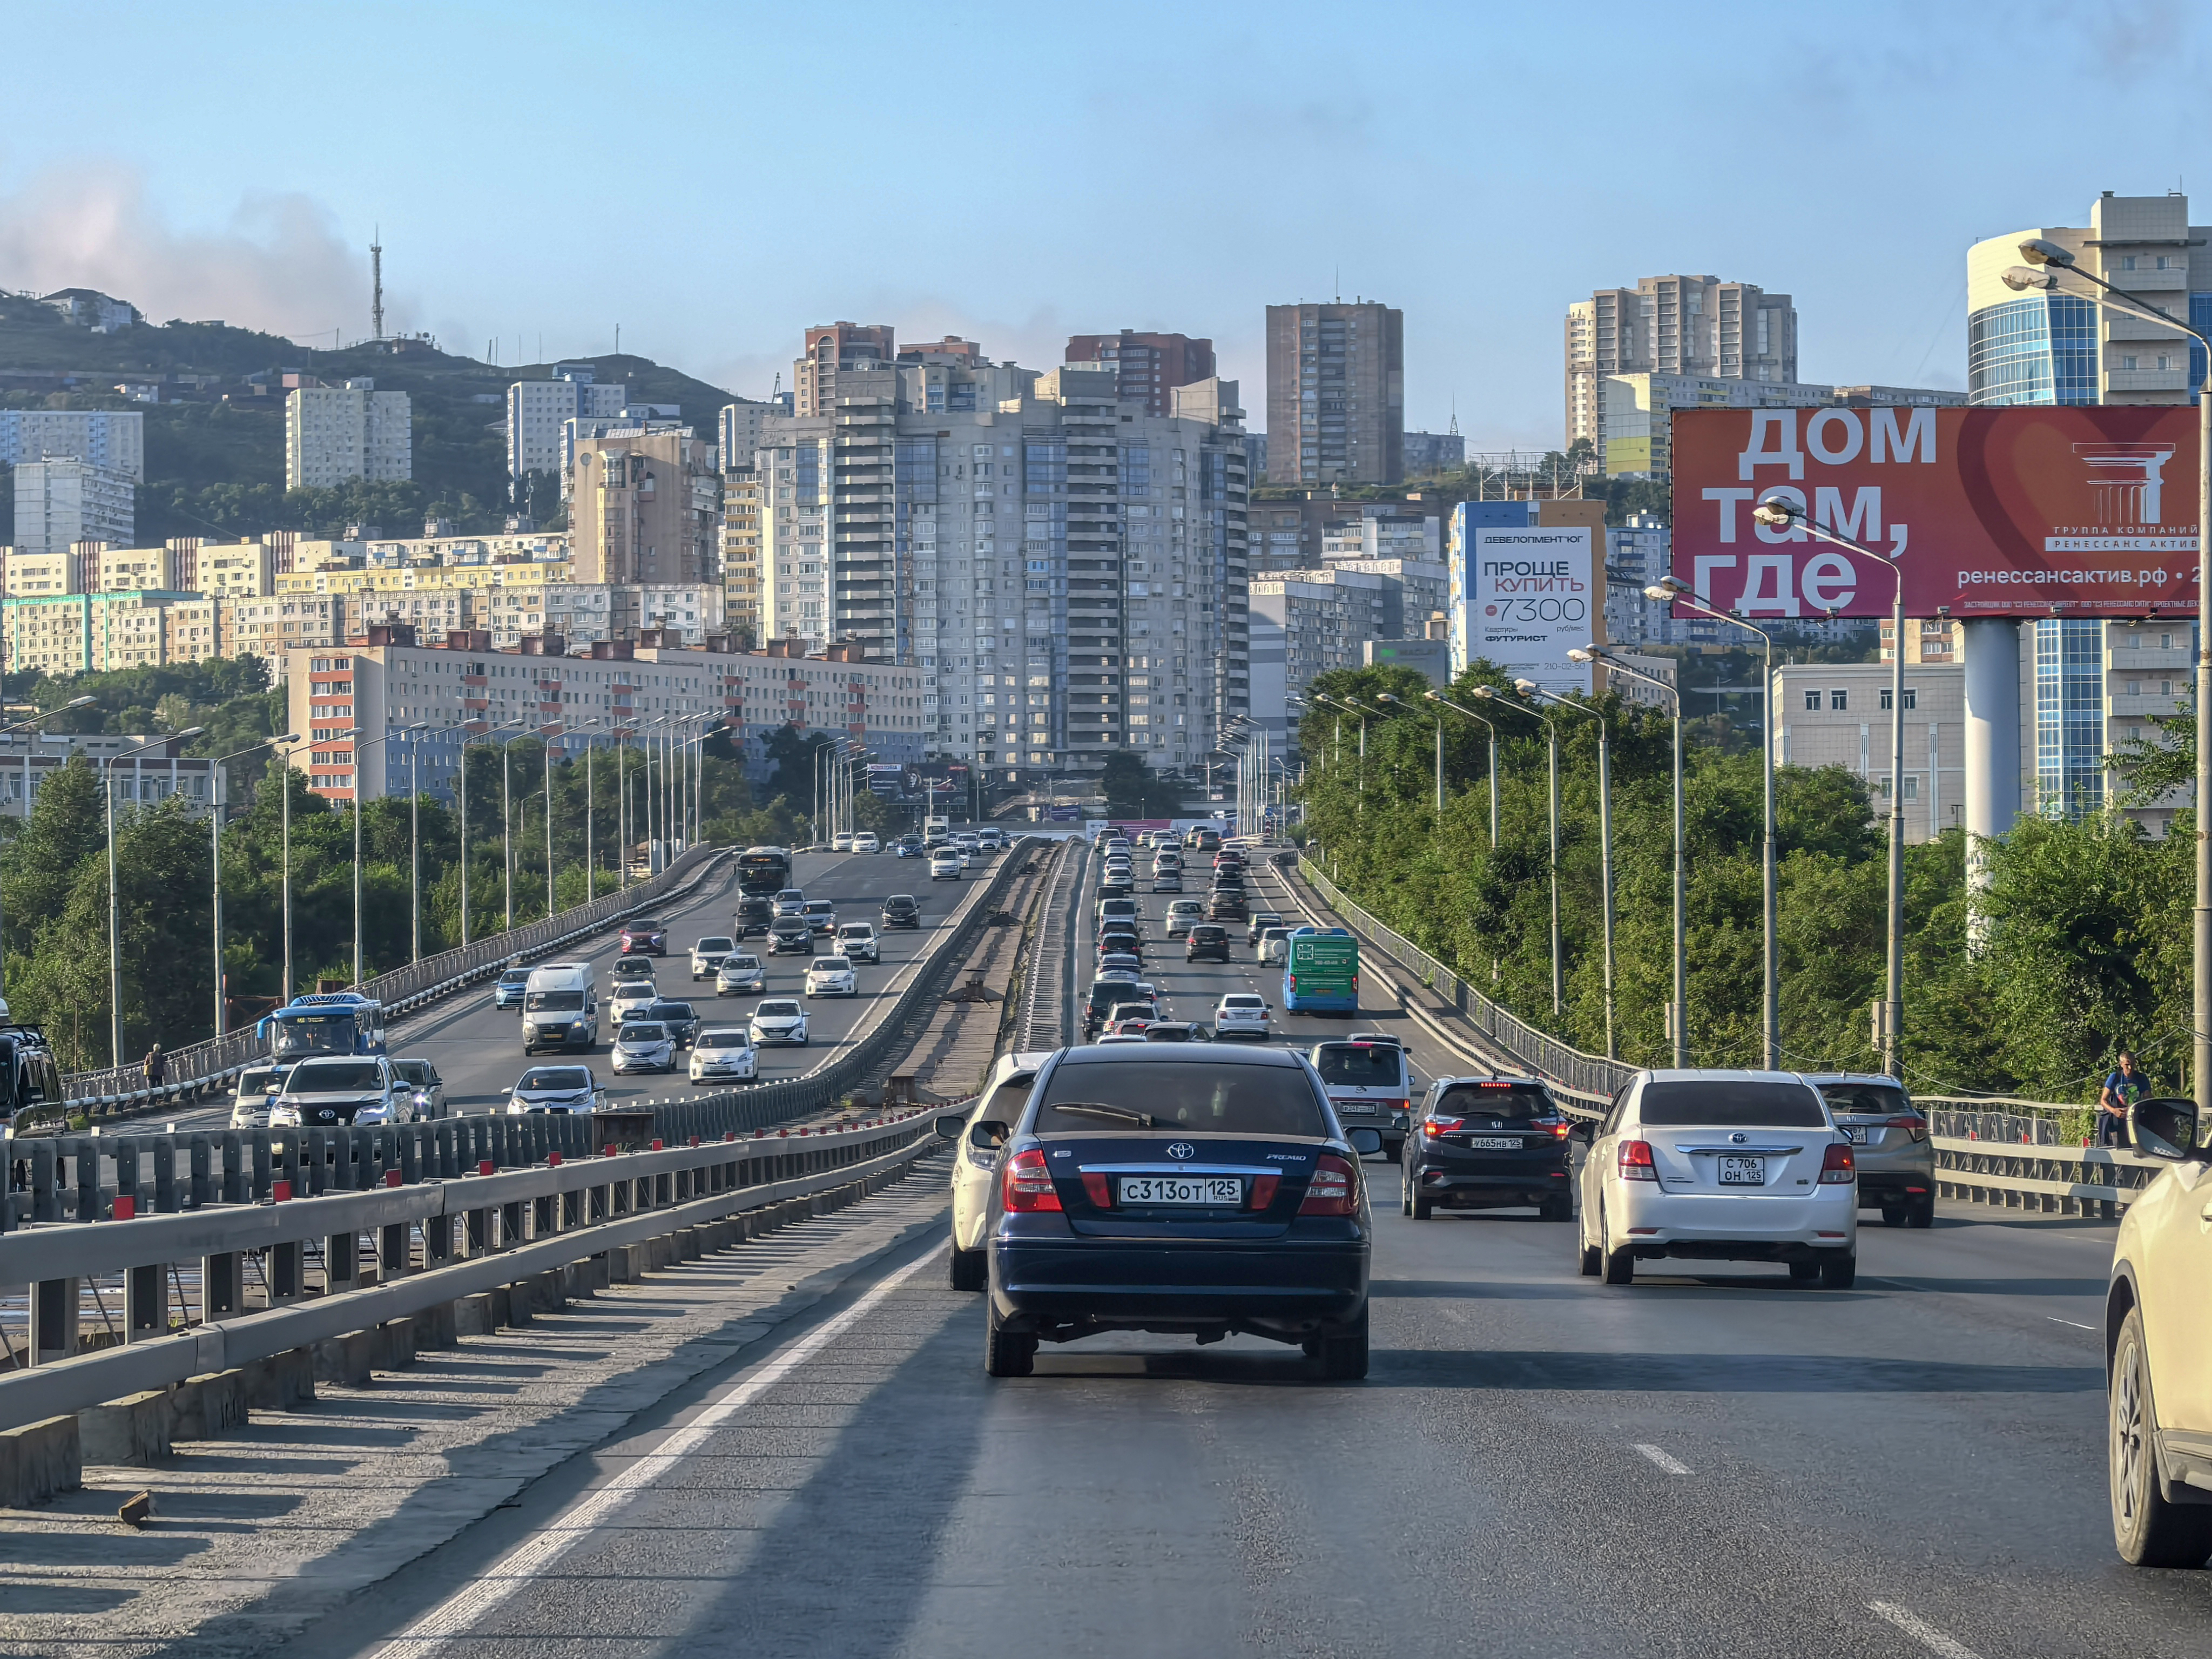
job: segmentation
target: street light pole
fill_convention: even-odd
[[[1781,1069],[1778,1000],[1778,921],[1775,792],[1776,757],[1773,648],[1772,633],[1743,618],[1708,606],[1686,586],[1670,575],[1645,588],[1645,598],[1660,602],[1672,601],[1698,613],[1753,633],[1762,639],[1765,653],[1764,714],[1762,729],[1764,811],[1763,841],[1763,1067],[1770,1071]]]
[[[1883,1070],[1893,1078],[1903,1079],[1901,1053],[1903,944],[1903,856],[1905,826],[1903,809],[1904,711],[1903,666],[1905,651],[1903,570],[1895,556],[1866,546],[1810,521],[1800,504],[1775,498],[1756,505],[1752,516],[1759,523],[1771,528],[1792,529],[1878,562],[1890,569],[1893,581],[1891,708],[1891,750],[1886,994],[1879,1012],[1878,1034]]]
[[[363,762],[362,751],[378,744],[387,742],[398,733],[389,730],[381,736],[363,739],[364,727],[352,727],[344,734],[353,741],[352,774],[354,781],[352,807],[354,849],[353,868],[353,983],[357,989],[363,981],[363,908],[362,881],[363,853],[362,835]]]
[[[551,738],[548,736],[544,738],[542,751],[544,793],[544,827],[547,866],[548,917],[552,916],[556,908],[554,863],[553,816],[553,795],[551,769]]]
[[[1680,690],[1655,675],[1630,666],[1594,641],[1583,650],[1569,652],[1571,659],[1602,662],[1611,671],[1638,679],[1667,692],[1673,701],[1673,811],[1674,815],[1673,996],[1669,1022],[1673,1062],[1675,1069],[1686,1069],[1690,1064],[1687,1028],[1686,911],[1686,860],[1683,764],[1684,732]]]
[[[108,921],[111,992],[111,1065],[123,1066],[123,1020],[119,948],[119,897],[115,840],[115,818],[112,793],[114,763],[131,757],[172,743],[183,743],[201,735],[204,728],[197,726],[171,736],[166,736],[110,756],[104,767],[108,890]]]
[[[1490,809],[1489,827],[1491,848],[1494,851],[1498,844],[1498,741],[1496,727],[1493,722],[1467,709],[1432,690],[1424,694],[1426,700],[1432,702],[1484,725],[1488,733],[1488,760]]]
[[[216,760],[210,770],[211,867],[211,912],[215,1003],[213,1030],[216,1037],[224,1035],[226,1021],[221,884],[221,837],[223,826],[222,804],[217,796],[225,776],[221,769],[229,762],[268,747],[296,744],[298,735],[289,733],[275,737]]]
[[[2212,1085],[2212,615],[2208,615],[2207,593],[2212,591],[2212,383],[2199,393],[2198,515],[2198,631],[2196,683],[2195,893],[2192,921],[2192,1055],[2190,1089],[2201,1103]],[[2057,291],[2057,268],[2073,271],[2104,292],[2084,297],[2125,307],[2204,343],[2212,362],[2212,337],[2122,290],[2078,265],[2073,251],[2044,239],[2028,239],[2019,245],[2027,265],[2004,271],[2002,280],[2017,291],[2036,287]],[[1901,633],[1897,654],[1903,657]]]
[[[421,919],[419,855],[419,751],[422,732],[428,729],[427,722],[418,722],[404,728],[408,740],[410,781],[410,962],[418,962],[421,957]]]
[[[1608,723],[1601,708],[1571,701],[1547,690],[1528,679],[1516,680],[1516,688],[1525,696],[1537,698],[1566,710],[1585,714],[1597,721],[1599,728],[1598,763],[1601,851],[1604,1018],[1607,1059],[1619,1059],[1615,1021],[1614,882],[1613,871]]]
[[[1520,713],[1535,720],[1545,727],[1547,743],[1549,831],[1551,988],[1554,1018],[1564,1012],[1564,978],[1559,872],[1559,750],[1556,724],[1535,711],[1504,700],[1489,686],[1473,687],[1473,696],[1498,708]]]

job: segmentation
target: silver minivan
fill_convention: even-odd
[[[599,1032],[599,1008],[593,975],[588,965],[571,962],[542,965],[532,972],[525,992],[522,1035],[526,1056],[544,1048],[589,1050],[596,1042]]]

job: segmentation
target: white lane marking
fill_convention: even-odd
[[[1658,1447],[1651,1444],[1636,1443],[1632,1448],[1662,1470],[1673,1475],[1686,1476],[1693,1474],[1690,1468]]]
[[[1926,1623],[1901,1605],[1887,1601],[1869,1602],[1869,1610],[1905,1632],[1943,1659],[1979,1659],[1974,1651],[1939,1629]]]
[[[2096,1326],[2052,1316],[2045,1316],[2053,1322],[2057,1322],[2085,1331],[2094,1333]]]
[[[943,1258],[933,1249],[879,1282],[848,1309],[799,1340],[647,1453],[638,1455],[605,1485],[592,1491],[489,1569],[482,1577],[414,1621],[409,1629],[376,1650],[377,1659],[416,1659],[437,1652],[544,1577],[562,1557],[595,1530],[608,1525],[635,1495],[700,1448],[729,1419],[865,1317],[921,1269]]]

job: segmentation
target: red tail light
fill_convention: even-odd
[[[1632,1181],[1656,1181],[1656,1176],[1652,1149],[1648,1142],[1638,1139],[1620,1142],[1618,1150],[1618,1172],[1620,1179]]]
[[[1032,1148],[1015,1154],[1008,1162],[1003,1179],[1002,1193],[1005,1207],[1010,1212],[1058,1212],[1063,1209],[1042,1150]]]
[[[1846,1144],[1832,1144],[1826,1148],[1820,1180],[1820,1184],[1855,1184],[1856,1176],[1854,1156],[1850,1146]]]
[[[1347,1217],[1357,1213],[1356,1174],[1349,1162],[1332,1155],[1322,1155],[1297,1214],[1304,1216]]]
[[[1571,1127],[1568,1121],[1563,1119],[1545,1121],[1539,1120],[1537,1127],[1548,1130],[1555,1138],[1565,1139],[1569,1135]]]
[[[1910,1139],[1917,1141],[1926,1139],[1929,1125],[1925,1118],[1916,1115],[1907,1114],[1893,1116],[1885,1121],[1883,1127],[1907,1130]]]
[[[1424,1133],[1432,1137],[1456,1132],[1463,1127],[1464,1120],[1457,1117],[1433,1117],[1422,1126]]]

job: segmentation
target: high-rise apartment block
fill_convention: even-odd
[[[1403,465],[1406,477],[1424,477],[1465,468],[1467,464],[1464,436],[1455,431],[1444,434],[1407,432],[1403,436]]]
[[[793,363],[793,383],[796,416],[802,418],[816,417],[836,407],[842,375],[873,371],[890,366],[895,358],[895,331],[890,325],[858,325],[847,321],[809,328],[805,332],[804,355]]]
[[[33,410],[0,410],[0,461],[11,466],[49,458],[82,460],[143,482],[143,414],[137,411]]]
[[[507,397],[507,468],[510,477],[520,478],[533,471],[556,472],[564,465],[564,434],[568,422],[577,419],[621,419],[629,410],[629,388],[624,383],[597,384],[590,368],[562,364],[564,372],[545,381],[518,381],[510,386]]]
[[[1601,290],[1569,307],[1565,320],[1565,435],[1568,447],[1581,438],[1600,444],[1600,381],[1606,375],[1644,373],[1725,380],[1794,382],[1797,380],[1797,319],[1790,296],[1709,276],[1677,275],[1640,278],[1635,287]]]
[[[719,574],[717,537],[723,488],[714,447],[681,429],[586,440],[577,446],[571,507],[571,535],[576,580],[582,582],[696,584]]]
[[[135,483],[130,475],[78,459],[44,459],[21,463],[14,468],[14,544],[17,556],[65,553],[76,543],[94,541],[128,546],[135,535]]]
[[[739,400],[724,406],[720,412],[718,425],[720,465],[725,473],[750,469],[768,421],[779,411],[769,403]]]
[[[406,392],[375,391],[374,380],[356,378],[341,387],[298,387],[289,392],[286,404],[286,482],[288,489],[332,487],[354,479],[385,481],[411,479],[411,412]]]
[[[1268,480],[1279,483],[1395,483],[1403,478],[1403,313],[1377,302],[1273,305],[1267,308]]]
[[[1069,364],[1093,364],[1113,369],[1117,374],[1117,394],[1123,403],[1141,403],[1151,415],[1170,414],[1172,393],[1176,387],[1212,379],[1216,373],[1212,341],[1176,333],[1146,333],[1124,330],[1116,334],[1071,336],[1063,359]]]
[[[1043,374],[939,346],[892,354],[884,329],[872,368],[850,359],[838,371],[834,406],[773,423],[755,462],[761,493],[763,635],[798,651],[852,643],[872,658],[921,667],[926,756],[1008,769],[1094,768],[1115,749],[1136,749],[1153,765],[1194,767],[1214,745],[1223,722],[1249,709],[1244,600],[1246,466],[1236,386],[1212,380],[1171,388],[1169,415],[1152,415],[1149,400],[1123,402],[1116,369],[1070,366]]]
[[[751,469],[755,452],[748,452],[743,469],[725,468],[721,568],[726,624],[748,649],[762,641],[766,633],[763,613],[763,488],[760,475]]]

